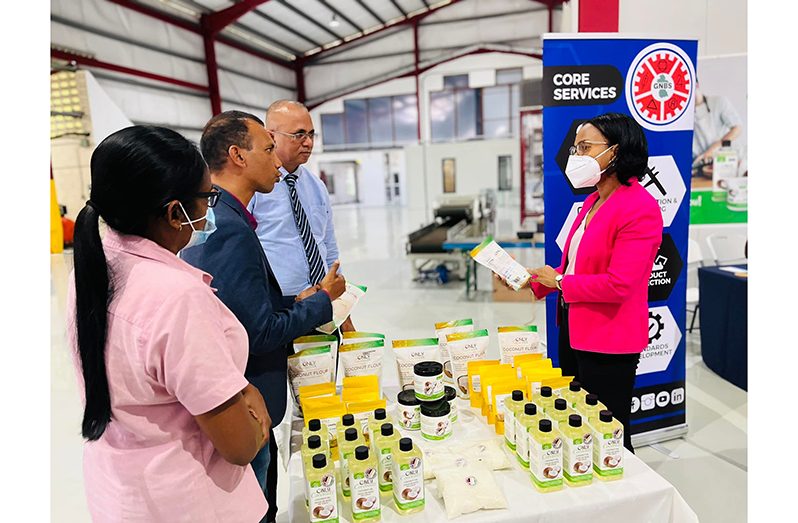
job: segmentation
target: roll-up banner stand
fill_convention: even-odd
[[[661,205],[664,226],[662,244],[655,260],[649,284],[649,344],[641,355],[631,409],[631,428],[635,445],[643,445],[677,437],[686,433],[685,341],[686,273],[696,70],[697,40],[655,39],[650,36],[597,33],[552,33],[543,36],[543,101],[544,203],[546,228],[545,255],[547,265],[559,266],[567,234],[585,198],[593,189],[573,189],[564,172],[577,127],[586,120],[607,112],[628,113],[644,128],[648,143],[649,157],[647,173],[641,183]],[[558,331],[556,324],[556,295],[547,298],[547,342],[549,357],[557,361]]]

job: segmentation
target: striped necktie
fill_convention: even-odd
[[[298,178],[296,174],[289,174],[285,176],[284,180],[287,185],[291,201],[293,214],[297,228],[301,237],[309,268],[309,280],[311,285],[315,285],[323,279],[325,272],[325,266],[320,254],[308,220],[305,212],[299,200],[296,189],[296,182]]]

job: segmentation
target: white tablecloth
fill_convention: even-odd
[[[506,497],[508,509],[483,510],[457,517],[458,522],[572,523],[586,521],[593,523],[668,523],[697,522],[698,518],[674,487],[633,454],[625,451],[624,478],[618,481],[604,482],[594,478],[592,485],[576,488],[565,487],[560,492],[540,493],[534,489],[528,473],[513,459],[511,468],[493,472],[497,482]],[[467,400],[458,400],[459,415],[452,437],[442,442],[430,442],[423,439],[418,431],[400,431],[405,436],[409,436],[422,448],[444,448],[451,443],[483,440],[495,438],[503,442],[503,437],[496,435],[493,427],[488,425],[478,411],[469,407]],[[303,420],[294,420],[291,441],[291,454],[288,466],[290,478],[290,491],[289,522],[309,521],[304,499],[303,486],[304,479],[299,451]],[[426,508],[422,513],[401,517],[395,510],[393,501],[383,501],[382,522],[438,522],[448,520],[442,499],[438,496],[435,480],[425,481],[426,494]],[[340,522],[351,522],[351,507],[339,497]],[[393,409],[398,388],[391,387],[385,390],[389,413],[395,417]],[[512,453],[505,447],[509,457]]]

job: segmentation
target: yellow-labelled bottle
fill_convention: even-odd
[[[556,398],[553,394],[551,387],[547,386],[540,387],[539,393],[534,396],[533,401],[537,406],[541,414],[548,414],[553,408],[554,401]]]
[[[338,432],[338,440],[339,442],[343,440],[347,429],[352,428],[356,429],[359,435],[363,438],[362,427],[360,423],[358,423],[353,414],[346,414],[342,416],[337,428]]]
[[[350,456],[349,477],[351,488],[351,503],[353,520],[359,522],[372,522],[381,520],[381,506],[378,479],[378,468],[377,461],[367,446],[361,445],[355,448],[354,454]]]
[[[613,418],[612,412],[608,410],[601,410],[597,420],[591,424],[593,431],[593,471],[600,480],[608,481],[621,479],[623,475],[624,428],[621,422]]]
[[[575,410],[589,423],[593,423],[593,421],[597,419],[601,410],[606,410],[606,406],[599,401],[597,394],[589,393],[584,396],[582,403],[578,404]]]
[[[575,413],[569,406],[568,400],[564,398],[557,398],[554,402],[554,406],[552,410],[546,413],[548,416],[554,423],[555,428],[559,428],[559,426],[568,422],[568,416]]]
[[[387,415],[386,409],[377,407],[369,418],[368,425],[369,438],[368,441],[373,449],[373,439],[371,436],[378,434],[382,424],[389,423],[393,424],[393,420]]]
[[[343,439],[339,439],[341,489],[343,497],[348,500],[351,495],[351,489],[349,479],[349,469],[351,459],[356,447],[366,444],[359,432],[355,427],[349,427],[344,433]]]
[[[534,427],[540,417],[540,413],[535,403],[525,403],[523,410],[516,417],[515,433],[516,435],[516,455],[517,459],[523,468],[529,468],[529,428]]]
[[[422,451],[414,446],[411,438],[401,438],[393,452],[393,473],[392,477],[393,483],[393,497],[397,512],[401,515],[411,514],[423,511],[425,506],[425,496]]]
[[[554,428],[551,419],[539,419],[538,425],[529,430],[530,443],[529,464],[531,479],[536,489],[541,492],[550,492],[560,490],[564,487],[563,476],[563,440],[561,434]]]
[[[577,405],[583,402],[587,392],[582,389],[580,381],[573,380],[570,383],[568,388],[564,389],[562,396],[567,400],[569,408],[575,409]]]
[[[301,450],[302,464],[307,478],[307,472],[312,466],[312,459],[314,455],[321,454],[325,455],[328,462],[333,463],[328,449],[323,449],[321,437],[317,434],[315,434],[308,437]],[[308,504],[309,494],[306,487],[305,493],[306,506]],[[305,486],[308,486],[307,481]]]
[[[516,451],[516,433],[515,428],[516,424],[515,420],[517,415],[522,411],[525,402],[522,390],[513,390],[511,396],[505,398],[503,407],[504,411],[504,436],[506,445],[512,450]]]
[[[399,433],[395,431],[392,423],[385,423],[381,425],[379,432],[373,432],[373,450],[378,463],[379,480],[378,480],[380,493],[385,496],[390,496],[392,489],[392,460],[393,448],[398,444],[400,437]]]
[[[306,469],[306,489],[309,499],[308,510],[311,523],[334,523],[339,521],[339,512],[334,465],[323,452],[313,456],[310,463],[310,467]]]
[[[583,424],[581,416],[577,414],[571,414],[568,419],[568,423],[561,424],[559,428],[563,438],[563,476],[568,485],[574,487],[592,484],[592,461],[593,457],[592,442],[592,432],[589,426]]]
[[[317,435],[321,438],[322,446],[329,454],[330,450],[329,431],[325,425],[317,418],[309,419],[307,426],[302,428],[302,441],[306,444],[310,436]]]

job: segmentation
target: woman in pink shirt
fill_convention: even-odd
[[[624,426],[624,446],[632,451],[629,426],[632,393],[640,354],[648,345],[648,284],[654,260],[662,238],[663,221],[658,203],[639,183],[646,171],[648,156],[646,137],[641,127],[626,114],[608,113],[586,121],[578,129],[566,168],[566,175],[574,189],[596,187],[596,191],[588,196],[568,235],[560,266],[555,269],[549,266],[529,271],[534,276],[532,290],[538,299],[559,290],[557,311],[560,330],[559,359],[564,375],[573,375],[588,392],[595,393]]]
[[[247,333],[230,311],[215,297],[210,276],[180,260],[176,255],[185,246],[201,243],[213,230],[213,209],[219,194],[212,189],[204,160],[195,146],[176,132],[160,127],[132,126],[110,135],[96,148],[91,159],[91,199],[77,216],[74,243],[75,270],[68,297],[68,334],[85,403],[81,434],[87,441],[84,448],[84,476],[89,508],[94,521],[233,522],[258,522],[268,508],[249,462],[267,441],[270,420],[262,396],[243,376],[248,356]],[[107,225],[101,240],[99,218]]]

